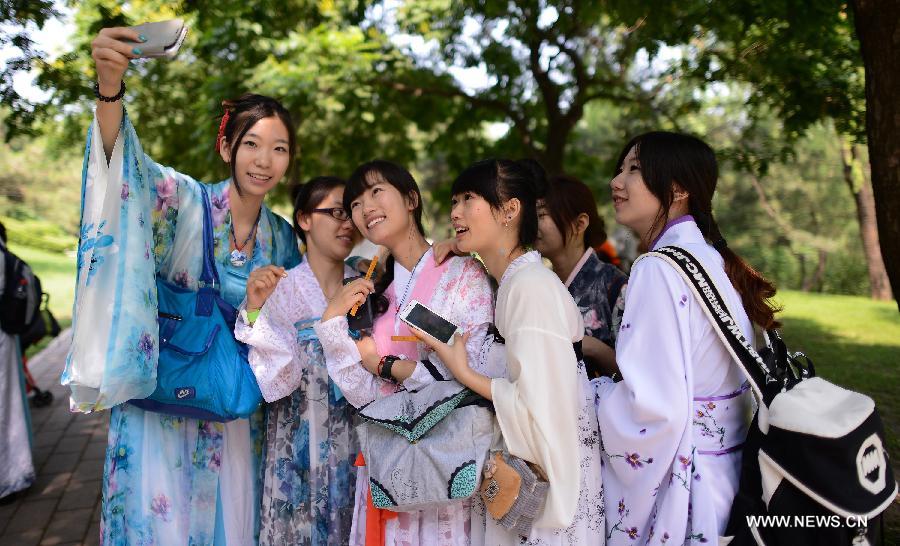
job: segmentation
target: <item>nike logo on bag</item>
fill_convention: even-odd
[[[175,397],[180,400],[195,398],[195,389],[192,387],[184,387],[182,388],[175,388]]]

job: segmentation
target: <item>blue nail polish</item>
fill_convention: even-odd
[[[136,55],[138,55],[142,54],[142,50],[140,48],[136,47],[134,48],[133,49],[133,53]]]
[[[147,37],[143,34],[140,34],[139,36],[139,40],[142,42],[146,42],[147,41]]]

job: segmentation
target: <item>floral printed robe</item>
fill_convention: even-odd
[[[73,408],[84,412],[112,407],[102,495],[101,540],[104,545],[135,544],[157,545],[256,544],[262,435],[262,412],[224,424],[146,412],[123,402],[149,395],[155,387],[158,340],[155,276],[196,291],[202,265],[202,191],[208,191],[212,206],[216,266],[223,298],[236,307],[243,299],[250,270],[270,263],[290,267],[299,262],[299,251],[290,224],[263,207],[252,257],[244,267],[233,267],[228,260],[230,227],[229,180],[208,186],[158,164],[143,153],[134,129],[126,114],[108,167],[96,119],[89,134],[84,163],[82,224],[79,248],[73,344],[62,380],[71,387]]]
[[[580,260],[575,266],[564,284],[572,296],[582,315],[585,326],[585,334],[601,341],[614,348],[618,324],[624,304],[624,295],[628,277],[614,265],[603,262],[592,248],[588,248]]]
[[[236,337],[250,346],[249,360],[267,403],[260,543],[266,545],[346,545],[351,529],[356,471],[353,465],[358,449],[352,431],[353,409],[329,378],[322,347],[311,326],[321,316],[328,304],[308,261],[304,261],[289,271],[287,278],[281,279],[251,327],[239,318],[235,331]],[[344,277],[356,276],[355,272],[347,266]]]
[[[615,384],[604,378],[595,381],[597,414],[603,447],[603,479],[607,502],[607,539],[609,544],[715,544],[725,528],[738,483],[741,451],[750,420],[751,400],[744,379],[679,273],[661,259],[649,256],[637,262],[631,272],[624,313],[616,347],[617,361],[624,380]],[[652,248],[673,245],[683,247],[703,263],[748,339],[752,339],[752,328],[736,291],[726,276],[721,256],[705,241],[690,215],[672,221]]]

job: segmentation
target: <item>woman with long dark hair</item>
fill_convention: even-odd
[[[344,195],[344,205],[362,234],[373,243],[387,248],[390,253],[385,265],[385,273],[376,284],[361,278],[350,283],[332,299],[315,328],[324,349],[330,376],[353,406],[360,407],[403,388],[417,390],[436,380],[434,374],[449,378],[449,372],[442,362],[421,343],[408,339],[411,335],[409,327],[398,318],[400,313],[412,300],[418,300],[470,334],[469,342],[460,346],[470,355],[479,355],[492,318],[493,307],[489,281],[482,265],[473,258],[455,257],[437,266],[422,226],[422,197],[414,178],[406,169],[387,161],[377,160],[362,165],[350,176]],[[368,475],[362,466],[357,479],[356,507],[350,544],[379,543],[390,545],[468,545],[470,540],[472,502],[468,498],[439,508],[399,513],[366,509],[369,494]],[[348,331],[347,313],[355,304],[363,302],[372,293],[376,319],[371,335],[354,342]]]
[[[537,545],[572,545],[603,544],[603,491],[600,473],[599,437],[593,410],[593,393],[579,354],[585,327],[580,313],[560,279],[542,264],[540,254],[532,249],[538,233],[537,201],[547,192],[543,169],[532,161],[491,159],[472,164],[457,177],[452,188],[451,220],[456,233],[455,246],[460,252],[478,252],[491,276],[499,282],[494,322],[505,343],[505,351],[492,351],[508,368],[508,377],[489,377],[477,368],[482,363],[460,348],[460,341],[451,346],[423,336],[459,382],[493,402],[503,441],[510,454],[539,466],[549,479],[549,492],[543,507],[536,511],[534,527],[528,537],[519,537],[486,514],[483,535],[473,542],[494,545],[530,544]]]
[[[172,545],[204,544],[251,545],[257,544],[263,411],[224,423],[144,411],[126,401],[147,396],[155,390],[160,343],[156,278],[192,293],[201,288],[200,273],[214,267],[219,282],[213,288],[233,308],[244,299],[248,278],[282,273],[299,262],[299,251],[291,225],[264,205],[264,197],[285,177],[296,145],[290,113],[274,98],[250,94],[225,102],[218,138],[211,142],[230,171],[229,179],[208,185],[159,164],[143,153],[137,134],[122,105],[125,87],[122,79],[130,61],[141,52],[124,41],[140,42],[142,38],[129,28],[102,29],[92,44],[98,80],[95,90],[98,102],[86,149],[73,342],[62,381],[71,387],[73,406],[83,411],[111,409],[102,495],[101,542],[108,545],[149,543]],[[214,263],[209,264],[203,251],[205,201],[210,202]]]
[[[741,370],[736,365],[679,273],[661,258],[649,256],[636,262],[631,272],[622,322],[617,341],[616,356],[622,382],[597,380],[597,412],[604,451],[603,479],[607,500],[607,540],[613,544],[653,543],[686,544],[715,543],[724,531],[738,482],[741,453],[750,418],[751,396]],[[753,339],[753,323],[768,329],[777,324],[769,300],[776,288],[730,249],[714,218],[712,204],[718,173],[714,150],[693,136],[664,132],[651,132],[634,138],[622,149],[610,187],[618,222],[634,230],[650,250],[670,245],[684,248],[703,263],[747,339]]]

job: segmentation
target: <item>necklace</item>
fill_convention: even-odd
[[[230,232],[235,248],[230,255],[230,261],[233,266],[237,267],[241,267],[245,265],[248,257],[243,250],[254,235],[259,223],[261,212],[261,208],[256,219],[247,237],[242,244],[238,244],[235,233],[233,217],[230,228]]]
[[[420,257],[414,266],[410,274],[410,276],[405,286],[402,298],[398,299],[396,305],[395,304],[396,311],[398,314],[405,303],[411,286],[416,274],[418,268],[424,258],[428,253],[431,248],[429,245],[424,252]]]

